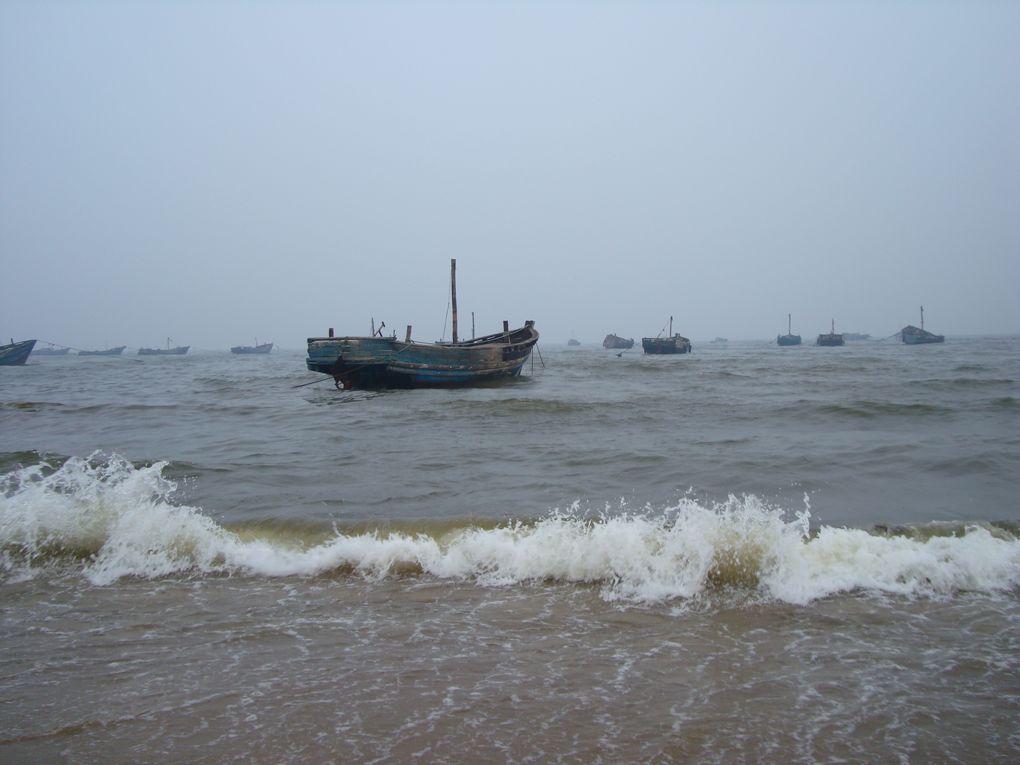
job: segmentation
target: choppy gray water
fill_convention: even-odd
[[[253,358],[209,352],[174,358],[41,358],[22,368],[0,368],[0,609],[0,760],[24,762],[468,762],[1013,762],[1020,756],[1020,510],[1020,338],[952,338],[943,346],[904,347],[889,341],[781,349],[767,342],[696,346],[692,356],[667,357],[543,346],[527,376],[505,385],[459,390],[339,392],[304,370],[300,350]]]

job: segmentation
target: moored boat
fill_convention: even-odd
[[[692,348],[691,341],[687,338],[672,332],[673,316],[669,318],[669,337],[648,337],[642,338],[642,346],[644,353],[649,354],[662,355],[683,354],[691,352]]]
[[[125,345],[102,350],[82,350],[78,352],[78,356],[117,356],[122,354],[126,347]]]
[[[7,366],[24,365],[31,354],[34,347],[37,341],[34,339],[24,341],[16,342],[12,339],[10,344],[0,345],[0,365]]]
[[[458,335],[455,270],[457,262],[452,259],[451,271],[452,342],[413,342],[409,324],[404,339],[382,336],[381,329],[370,336],[352,336],[334,337],[332,328],[327,337],[309,337],[306,365],[309,370],[332,376],[338,388],[351,389],[411,388],[435,386],[462,386],[518,376],[540,336],[532,320],[526,321],[523,327],[511,330],[507,321],[502,322],[504,331],[469,340],[459,340]]]
[[[71,349],[65,346],[57,346],[53,344],[49,344],[48,347],[40,348],[35,348],[32,352],[37,356],[66,356]]]
[[[259,344],[256,337],[254,346],[237,346],[231,347],[231,353],[238,354],[267,354],[271,352],[273,347],[273,342]]]
[[[798,334],[796,335],[792,333],[792,315],[788,313],[788,332],[784,335],[777,335],[777,345],[782,346],[793,346],[801,344],[801,336]]]
[[[635,342],[633,338],[627,339],[611,333],[606,336],[603,342],[603,347],[606,349],[629,349],[633,347]]]
[[[138,355],[182,355],[186,354],[191,346],[181,346],[171,347],[171,339],[167,337],[167,346],[165,349],[161,348],[157,349],[151,348],[139,348]]]
[[[828,347],[843,346],[845,343],[843,335],[835,332],[834,329],[834,319],[832,319],[831,332],[826,334],[819,334],[816,341],[816,346],[824,346]]]
[[[921,322],[921,326],[917,327],[909,324],[900,331],[901,339],[904,344],[919,344],[942,343],[946,340],[943,335],[937,335],[924,329],[924,309],[922,305],[920,309]]]

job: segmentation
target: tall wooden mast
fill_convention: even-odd
[[[452,317],[452,343],[458,343],[458,319],[457,308],[456,285],[456,259],[451,259],[451,295]]]

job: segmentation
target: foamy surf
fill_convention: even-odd
[[[55,469],[45,464],[19,469],[4,476],[0,485],[0,544],[6,578],[33,576],[56,562],[79,561],[84,578],[96,585],[110,585],[124,577],[155,578],[179,575],[227,574],[269,577],[307,576],[346,571],[370,580],[412,574],[498,587],[538,581],[598,584],[605,599],[642,602],[695,598],[716,588],[738,588],[762,598],[802,605],[837,593],[862,590],[921,597],[946,597],[962,591],[993,592],[1020,585],[1020,539],[991,526],[969,525],[956,534],[927,536],[881,535],[858,529],[824,527],[812,534],[809,506],[794,514],[747,495],[705,505],[687,497],[670,507],[636,513],[622,511],[592,520],[575,507],[535,521],[484,528],[472,525],[431,534],[394,532],[332,533],[318,543],[232,531],[217,524],[200,509],[172,503],[176,484],[162,475],[166,462],[137,468],[121,457],[87,459],[73,458]]]

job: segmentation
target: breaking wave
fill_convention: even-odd
[[[648,602],[697,597],[720,588],[739,588],[765,599],[802,605],[838,593],[864,590],[916,597],[948,597],[964,591],[1008,591],[1020,585],[1020,541],[1015,528],[985,524],[869,530],[826,527],[811,531],[809,504],[792,514],[752,496],[732,497],[721,503],[700,503],[688,498],[662,509],[587,517],[575,507],[533,521],[487,525],[483,522],[435,522],[400,528],[324,528],[286,521],[262,526],[223,527],[197,508],[176,504],[170,499],[177,485],[165,476],[166,461],[139,467],[121,458],[93,456],[51,465],[44,463],[14,469],[0,479],[0,572],[7,581],[36,576],[49,568],[71,566],[93,584],[109,586],[126,577],[155,579],[168,576],[225,574],[258,577],[346,575],[376,580],[397,576],[426,576],[496,587],[543,581],[598,585],[605,599]]]

